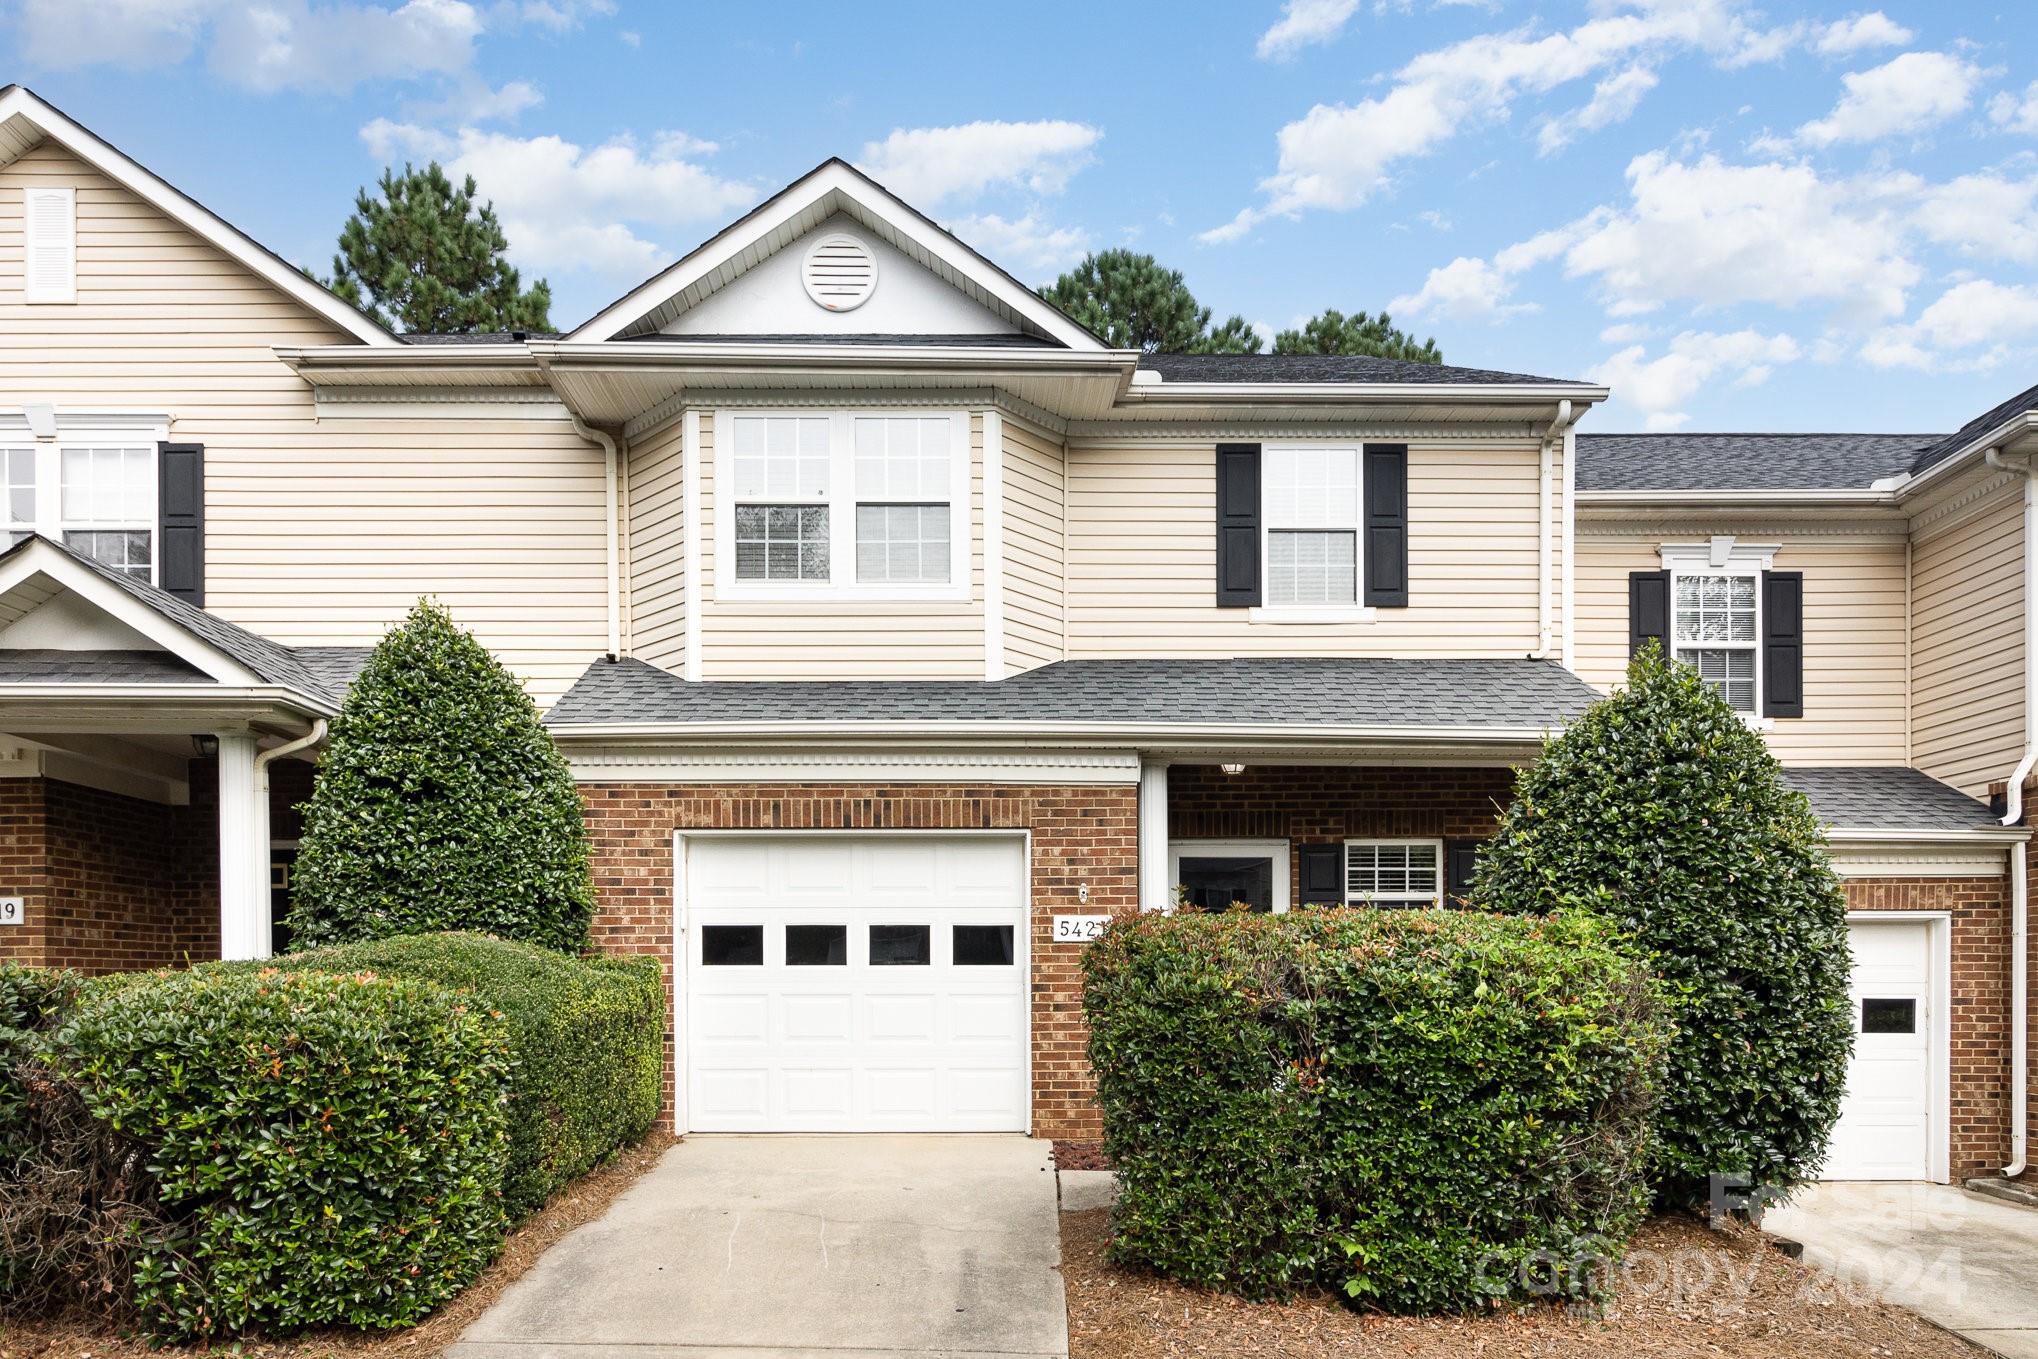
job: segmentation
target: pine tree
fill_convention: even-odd
[[[288,926],[299,948],[398,935],[463,929],[574,953],[586,948],[593,902],[582,801],[565,761],[542,727],[535,705],[515,678],[441,607],[423,600],[375,648],[336,715],[305,814]]]
[[[355,212],[341,231],[328,288],[382,323],[402,332],[435,334],[549,330],[550,287],[542,278],[524,290],[518,271],[506,261],[507,240],[491,203],[475,204],[476,184],[470,175],[457,188],[435,161],[421,171],[407,165],[401,176],[387,169],[378,181],[379,199],[364,188],[356,194]]]
[[[1276,335],[1272,349],[1278,354],[1362,355],[1433,364],[1442,364],[1442,356],[1433,337],[1418,344],[1411,335],[1394,326],[1385,310],[1373,317],[1362,311],[1348,317],[1335,309],[1328,309],[1307,321],[1301,330],[1283,330]]]
[[[1180,272],[1162,267],[1152,255],[1116,249],[1089,254],[1080,264],[1041,290],[1041,296],[1115,347],[1162,353],[1240,354],[1258,352],[1262,339],[1241,316],[1233,315],[1212,330],[1210,308],[1200,306]]]

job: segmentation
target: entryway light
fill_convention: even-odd
[[[1241,763],[1224,763],[1219,766],[1225,775],[1238,775],[1244,772],[1245,766]]]
[[[209,734],[199,734],[192,737],[192,744],[197,755],[202,758],[210,758],[217,755],[219,747],[218,736]]]

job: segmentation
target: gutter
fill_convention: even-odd
[[[546,728],[556,741],[698,738],[826,740],[832,742],[860,741],[872,737],[984,740],[1015,739],[1058,744],[1057,738],[1082,736],[1084,746],[1093,747],[1102,739],[1138,743],[1201,740],[1237,745],[1256,739],[1301,744],[1345,741],[1408,745],[1468,744],[1520,744],[1539,748],[1551,727],[1434,727],[1307,725],[1280,723],[1203,723],[1028,720],[1010,721],[908,719],[847,722],[806,720],[701,722],[676,719],[660,722],[548,723]]]
[[[2014,826],[2024,821],[2023,786],[2038,758],[2038,471],[2028,458],[2021,468],[2003,462],[1999,446],[1984,450],[1984,462],[1995,470],[2023,476],[2024,485],[2023,547],[2024,561],[2024,696],[2025,750],[2008,783],[2002,825]],[[2028,855],[2013,852],[2010,872],[2011,904],[2011,1161],[2000,1172],[2008,1179],[2021,1175],[2028,1166]]]
[[[620,456],[616,438],[585,423],[579,414],[568,407],[569,418],[576,434],[601,447],[604,453],[607,656],[610,661],[616,660],[621,652],[621,570],[620,555],[621,511],[619,488],[619,470]]]

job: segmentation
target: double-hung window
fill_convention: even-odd
[[[1351,905],[1387,904],[1402,905],[1440,905],[1445,881],[1443,842],[1435,839],[1375,839],[1346,841],[1346,902]]]
[[[1753,714],[1760,711],[1758,700],[1759,574],[1752,570],[1709,570],[1672,573],[1672,631],[1674,656],[1696,668],[1703,680],[1721,694],[1736,711]]]
[[[1351,608],[1358,604],[1360,520],[1360,449],[1356,446],[1309,447],[1270,445],[1263,450],[1264,600],[1268,608]]]
[[[131,433],[73,434],[64,430],[56,442],[21,440],[0,444],[0,478],[4,478],[6,529],[9,543],[36,532],[125,573],[153,583],[156,577],[156,554],[158,478],[156,444]]]
[[[728,487],[718,518],[720,541],[731,545],[717,578],[717,593],[736,598],[950,598],[967,589],[967,514],[970,447],[967,417],[958,413],[849,413],[819,414],[725,411],[716,416],[717,484]]]

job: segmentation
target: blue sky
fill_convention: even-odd
[[[851,158],[1025,279],[1045,281],[1088,249],[1131,244],[1182,270],[1204,303],[1273,331],[1325,307],[1380,309],[1439,341],[1449,362],[1608,381],[1616,395],[1592,428],[1946,430],[2038,379],[2038,9],[2017,0],[1752,5],[1732,0],[1290,0],[1285,4],[704,4],[619,0],[0,0],[6,71],[277,251],[323,270],[354,191],[390,160],[435,158],[474,174],[503,215],[518,263],[553,283],[555,324],[571,325],[828,155]]]

